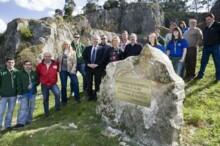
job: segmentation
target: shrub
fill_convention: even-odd
[[[27,41],[31,39],[33,35],[29,27],[25,26],[24,26],[20,28],[20,32],[21,36],[22,39]]]

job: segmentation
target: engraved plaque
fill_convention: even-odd
[[[116,80],[115,84],[116,84],[115,88],[116,94],[117,99],[131,103],[143,106],[150,106],[151,100],[151,92],[150,81],[145,79],[137,79],[125,77],[117,77]]]

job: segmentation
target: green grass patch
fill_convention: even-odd
[[[215,84],[214,79],[215,81],[215,74],[214,63],[211,57],[206,70],[204,78],[202,80],[194,81],[186,84],[186,97],[184,103],[184,117],[185,123],[184,127],[182,131],[182,135],[185,145],[214,146],[220,146],[220,84]],[[197,65],[197,71],[200,66],[200,62],[201,52],[200,53]]]
[[[83,100],[81,104],[77,104],[73,99],[69,99],[68,105],[58,112],[54,112],[54,101],[53,96],[50,96],[50,115],[47,119],[44,116],[42,100],[40,97],[36,103],[36,109],[34,115],[33,123],[19,130],[13,130],[13,131],[0,134],[0,146],[118,146],[119,142],[117,138],[109,138],[102,136],[101,131],[103,130],[104,126],[99,116],[96,115],[95,111],[96,103]],[[203,79],[198,81],[193,81],[186,84],[186,97],[184,103],[184,119],[185,123],[181,131],[182,143],[183,146],[220,146],[220,84],[214,84],[215,77],[215,73],[213,61],[210,61]],[[68,126],[72,123],[76,124],[79,128],[75,129]],[[16,122],[17,107],[16,108],[13,121],[14,125]],[[80,88],[82,91],[82,80],[80,77]],[[200,63],[198,62],[197,70],[198,70]]]

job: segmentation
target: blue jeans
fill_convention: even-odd
[[[66,71],[62,71],[60,72],[61,86],[61,91],[62,103],[65,104],[67,103],[67,78],[70,77],[71,93],[74,92],[74,95],[76,100],[80,100],[79,91],[78,79],[76,75],[77,74],[70,74],[70,73]]]
[[[212,55],[214,62],[216,73],[215,72],[216,78],[216,80],[220,80],[220,44],[216,45],[208,46],[204,46],[202,56],[200,70],[198,74],[198,77],[201,78],[204,76],[204,73],[209,60],[210,55]]]
[[[12,118],[15,105],[16,105],[16,98],[17,100],[16,96],[12,96],[14,97],[2,97],[0,100],[0,128],[2,128],[3,117],[6,109],[7,107],[7,110],[4,125],[5,123],[5,128],[7,128],[11,127]]]
[[[180,75],[178,76],[183,77],[184,71],[184,63],[179,61],[181,58],[182,57],[171,57],[171,60],[175,71],[177,75]]]
[[[17,120],[17,124],[21,124],[25,125],[27,123],[31,123],[33,115],[33,114],[35,107],[35,99],[36,95],[34,94],[30,97],[28,97],[24,95],[19,99],[20,105],[20,107],[18,113]]]
[[[85,63],[78,63],[76,69],[76,70],[80,72],[83,78],[83,90],[86,91],[87,89],[87,82],[86,75],[86,71],[85,66],[86,68]]]
[[[60,91],[56,83],[55,85],[54,85],[50,87],[46,86],[47,85],[41,85],[41,87],[43,98],[44,111],[46,116],[49,115],[49,91],[51,90],[55,97],[55,109],[56,111],[60,110]]]

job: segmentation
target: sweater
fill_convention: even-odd
[[[205,29],[203,31],[203,38],[204,36],[203,42],[204,46],[207,46],[216,45],[220,44],[220,23],[218,22],[214,22],[211,27],[205,27]]]
[[[24,70],[22,70],[20,74],[21,84],[21,88],[22,94],[30,93],[32,94],[36,94],[37,90],[36,88],[39,83],[38,84],[38,80],[37,73],[35,71],[31,71],[29,74]],[[28,89],[28,87],[31,83],[32,84],[32,88],[30,89]]]
[[[85,46],[81,43],[78,44],[74,43],[74,40],[71,44],[72,48],[76,51],[76,55],[77,63],[80,64],[84,63],[83,55],[82,55],[85,49]]]
[[[6,69],[1,70],[0,73],[0,96],[3,97],[10,97],[18,95],[22,94],[21,93],[21,81],[19,75],[20,77],[20,71],[16,69],[14,69],[11,71],[9,71],[9,70],[5,68]]]

